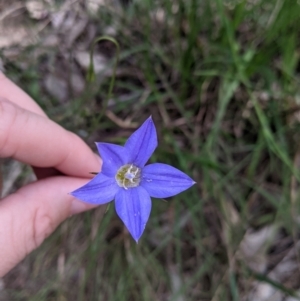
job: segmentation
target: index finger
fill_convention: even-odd
[[[76,135],[66,130],[49,119],[24,109],[6,100],[0,99],[0,157],[10,157],[31,165],[39,167],[53,167],[65,174],[73,176],[86,177],[93,171],[99,171],[101,162],[85,143]]]
[[[9,79],[0,71],[0,99],[1,97],[10,101],[16,104],[25,109],[46,117],[46,115],[43,111],[33,99],[15,84]]]

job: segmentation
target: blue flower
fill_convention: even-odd
[[[158,163],[145,165],[157,146],[157,137],[156,130],[151,117],[144,122],[142,126],[131,135],[124,146],[122,146],[106,143],[96,143],[98,150],[103,161],[102,170],[87,184],[71,193],[75,197],[85,202],[92,204],[105,204],[115,199],[115,208],[117,213],[137,243],[143,232],[151,211],[151,197],[160,198],[166,198],[177,194],[191,187],[195,182],[184,173],[173,167],[165,164]]]

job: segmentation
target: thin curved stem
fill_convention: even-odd
[[[96,76],[95,75],[93,60],[94,52],[95,45],[100,42],[105,41],[109,41],[113,43],[116,47],[117,52],[116,53],[116,59],[115,63],[113,67],[113,72],[108,91],[107,97],[104,103],[102,112],[99,115],[96,119],[96,122],[99,123],[105,112],[106,111],[109,99],[112,97],[112,91],[115,83],[116,71],[117,67],[120,57],[120,48],[119,44],[114,38],[107,36],[102,36],[97,38],[93,41],[92,47],[90,53],[90,61],[87,75],[87,79],[90,83],[91,82],[95,81]]]

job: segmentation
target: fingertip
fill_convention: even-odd
[[[81,213],[89,210],[97,206],[93,205],[90,205],[82,202],[74,198],[74,200],[72,202],[70,210],[70,215],[73,215]]]

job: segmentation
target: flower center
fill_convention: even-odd
[[[122,166],[117,172],[115,178],[118,185],[126,189],[136,187],[138,186],[141,180],[141,169],[131,164],[129,164]]]

